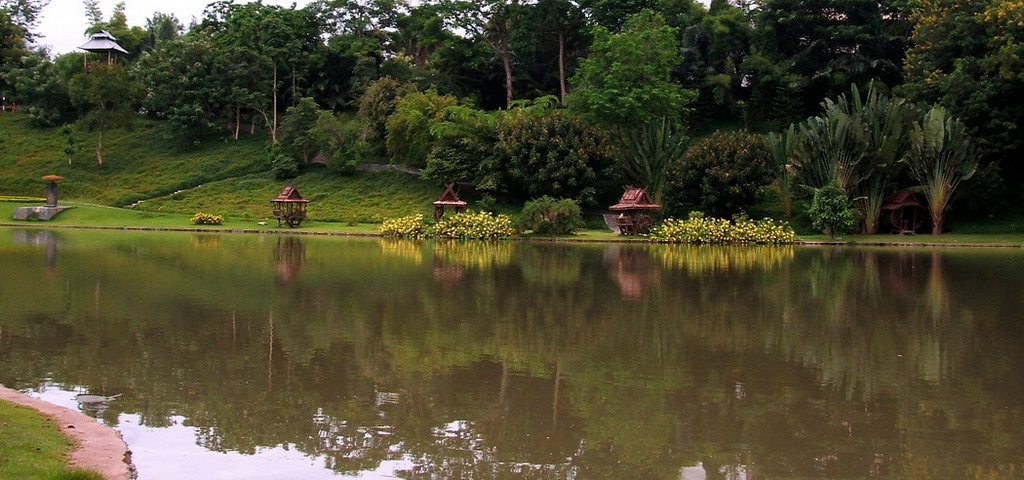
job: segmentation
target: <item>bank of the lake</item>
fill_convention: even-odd
[[[49,222],[31,221],[17,222],[12,220],[14,208],[29,204],[14,202],[0,202],[0,227],[81,228],[167,231],[193,231],[202,232],[367,236],[378,235],[378,223],[331,222],[311,220],[304,222],[300,228],[279,227],[274,217],[226,217],[222,225],[195,225],[190,222],[191,215],[171,213],[158,213],[119,208],[68,201],[60,204],[76,207],[62,213]],[[797,243],[812,245],[879,245],[902,246],[965,246],[1024,247],[1024,233],[947,233],[938,236],[928,235],[899,235],[889,234],[867,235],[850,235],[833,238],[822,235],[799,235]],[[584,229],[571,236],[557,237],[522,237],[538,240],[613,242],[636,242],[638,239],[621,237],[608,230]]]
[[[117,480],[134,478],[133,470],[126,461],[130,456],[124,443],[114,429],[103,426],[84,414],[38,400],[16,391],[0,386],[0,430],[5,441],[0,442],[0,478],[60,480]]]

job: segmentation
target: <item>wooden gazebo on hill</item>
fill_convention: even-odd
[[[276,198],[269,200],[273,205],[273,214],[278,219],[278,227],[285,223],[290,227],[298,227],[302,221],[306,219],[306,206],[310,201],[303,198],[297,189],[291,185],[287,185]]]
[[[466,210],[468,203],[459,199],[454,187],[455,183],[447,183],[444,191],[437,201],[432,202],[435,208],[434,215],[434,220],[440,220],[444,215],[446,207],[453,207],[456,213],[460,213]]]
[[[117,43],[115,37],[104,29],[98,32],[91,34],[88,42],[77,48],[94,53],[106,53],[108,64],[112,63],[114,51],[123,54],[129,53]]]
[[[653,203],[646,191],[642,188],[627,186],[624,193],[617,204],[608,208],[614,212],[620,212],[617,218],[620,235],[634,235],[645,234],[649,232],[654,223],[654,219],[648,212],[662,209],[661,205]]]

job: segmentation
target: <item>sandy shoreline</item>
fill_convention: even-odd
[[[69,466],[92,470],[101,473],[107,480],[132,480],[136,478],[136,471],[131,459],[131,453],[121,436],[115,429],[103,425],[94,419],[82,413],[42,401],[0,385],[0,400],[5,400],[34,409],[53,419],[65,435],[73,439],[76,445],[71,452]]]

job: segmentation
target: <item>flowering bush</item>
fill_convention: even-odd
[[[197,212],[191,219],[191,223],[198,225],[219,225],[223,223],[223,217],[219,215],[208,214],[201,212]]]
[[[511,219],[505,215],[494,215],[488,212],[465,212],[440,220],[434,227],[435,236],[441,238],[466,239],[497,239],[515,236],[517,232]]]
[[[407,238],[419,239],[427,236],[427,226],[424,221],[424,216],[420,214],[393,219],[388,219],[383,221],[380,226],[380,231],[382,235],[390,237]]]
[[[432,226],[425,222],[422,214],[386,220],[381,224],[380,231],[384,236],[407,238],[425,238],[430,237],[460,239],[493,239],[508,238],[517,234],[511,219],[505,215],[494,215],[488,212],[466,212],[442,219]]]
[[[795,233],[786,223],[778,223],[771,219],[753,221],[745,217],[739,217],[734,221],[706,217],[700,212],[692,212],[687,220],[668,219],[653,228],[648,237],[655,241],[666,243],[721,244],[781,244],[792,243],[795,239]]]

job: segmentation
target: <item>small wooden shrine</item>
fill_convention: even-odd
[[[273,213],[278,221],[278,227],[285,223],[290,227],[298,227],[302,221],[306,219],[306,206],[310,201],[303,198],[297,189],[291,185],[287,185],[276,198],[269,200],[273,205]]]
[[[129,53],[117,43],[115,37],[105,30],[101,30],[98,32],[91,34],[88,42],[77,48],[94,53],[106,53],[108,65],[112,62],[114,52],[119,52],[123,54]]]
[[[892,232],[900,234],[913,234],[923,226],[929,215],[925,206],[912,191],[905,189],[897,192],[885,199],[882,208],[883,212],[888,213],[887,219],[892,227]]]
[[[444,216],[446,207],[453,207],[456,213],[460,213],[466,211],[468,203],[459,199],[454,187],[455,183],[447,183],[444,191],[437,201],[432,202],[435,208],[434,215],[435,220],[441,219]]]
[[[616,219],[618,224],[620,235],[636,235],[645,234],[649,232],[654,223],[654,219],[649,212],[662,209],[661,205],[653,203],[645,189],[627,186],[624,193],[618,203],[609,207],[612,212],[620,212]]]

